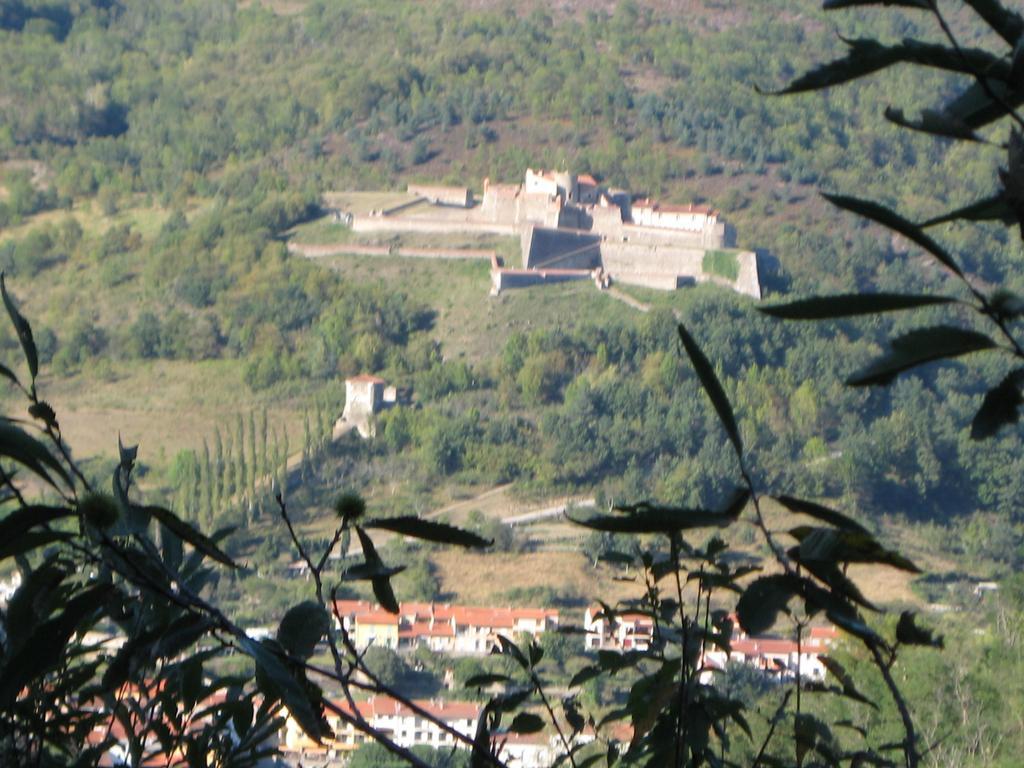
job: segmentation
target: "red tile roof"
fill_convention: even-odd
[[[369,374],[361,374],[346,379],[346,382],[361,383],[386,384],[385,380],[379,377]]]

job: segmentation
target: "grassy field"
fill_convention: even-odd
[[[446,357],[480,363],[491,358],[515,331],[528,332],[536,328],[566,328],[606,322],[614,318],[635,315],[635,311],[595,290],[591,282],[567,283],[506,292],[496,297],[490,296],[489,265],[483,262],[363,256],[334,256],[317,260],[352,281],[379,283],[435,308],[437,316],[431,335],[443,344]]]

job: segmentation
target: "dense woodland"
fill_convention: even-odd
[[[731,455],[676,343],[676,310],[719,369],[761,478],[805,496],[841,500],[869,526],[897,524],[915,540],[975,575],[1002,577],[1024,563],[1024,456],[1016,430],[979,446],[968,434],[985,386],[1006,373],[995,363],[939,364],[883,390],[850,390],[841,381],[876,352],[882,341],[930,313],[825,324],[784,324],[752,313],[749,301],[712,287],[658,299],[652,313],[515,330],[488,356],[452,359],[434,329],[439,308],[384,282],[358,283],[286,252],[287,232],[319,215],[320,194],[331,189],[402,188],[407,181],[433,179],[478,186],[481,178],[515,180],[526,166],[564,166],[669,200],[712,202],[738,228],[741,245],[759,250],[768,296],[862,290],[954,290],[937,271],[907,256],[908,243],[823,207],[814,189],[851,189],[914,213],[956,206],[989,191],[1000,155],[914,136],[881,120],[879,104],[918,106],[922,91],[943,92],[942,76],[904,70],[817,97],[758,97],[843,46],[815,3],[709,2],[676,17],[634,2],[564,14],[506,4],[310,2],[298,14],[278,15],[270,3],[48,0],[0,5],[0,264],[12,285],[30,287],[41,361],[56,376],[105,376],[151,359],[235,361],[253,398],[304,397],[303,468],[298,498],[311,508],[327,505],[339,482],[372,484],[400,473],[421,486],[450,481],[482,486],[513,481],[523,495],[596,490],[602,500],[656,498],[680,504],[710,504],[730,490]],[[261,518],[267,503],[266,475],[282,480],[289,442],[258,406],[243,402],[205,440],[161,465],[147,482],[203,527]],[[1020,620],[1020,594],[1010,591],[982,620],[990,634],[956,636],[976,654],[958,654],[956,687],[933,719],[962,718],[966,733],[941,747],[978,765],[1010,765],[1024,730],[1010,717],[991,720],[984,713],[1013,711],[998,680],[1022,680],[1021,639],[999,630]],[[343,377],[371,370],[412,389],[415,405],[382,415],[372,444],[326,444]],[[1019,247],[1002,228],[953,226],[941,233],[981,284],[1019,287]],[[910,14],[847,16],[843,36],[891,39],[935,33]],[[943,662],[927,659],[908,673],[918,707],[931,702]],[[416,553],[409,583],[431,598],[429,558]],[[251,554],[260,565],[280,564],[281,547],[266,541]],[[83,210],[106,222],[133,211],[126,224],[82,226]],[[975,33],[966,18],[953,17],[968,44]],[[3,350],[16,350],[16,336],[4,325]],[[61,301],[46,301],[47,286],[59,288]]]

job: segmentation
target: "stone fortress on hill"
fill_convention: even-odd
[[[492,293],[546,283],[590,278],[601,288],[618,283],[668,290],[699,282],[716,282],[758,299],[761,295],[756,253],[730,248],[732,236],[717,212],[705,206],[663,204],[647,198],[634,200],[629,192],[604,187],[589,174],[526,170],[523,184],[498,184],[484,178],[482,199],[476,202],[471,191],[463,187],[408,185],[408,198],[387,209],[375,209],[366,214],[337,212],[357,233],[415,232],[496,234],[518,236],[521,242],[521,265],[506,265],[492,254]]]

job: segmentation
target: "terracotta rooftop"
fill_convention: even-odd
[[[346,382],[361,383],[386,384],[385,380],[374,375],[368,374],[361,374],[346,379]]]

